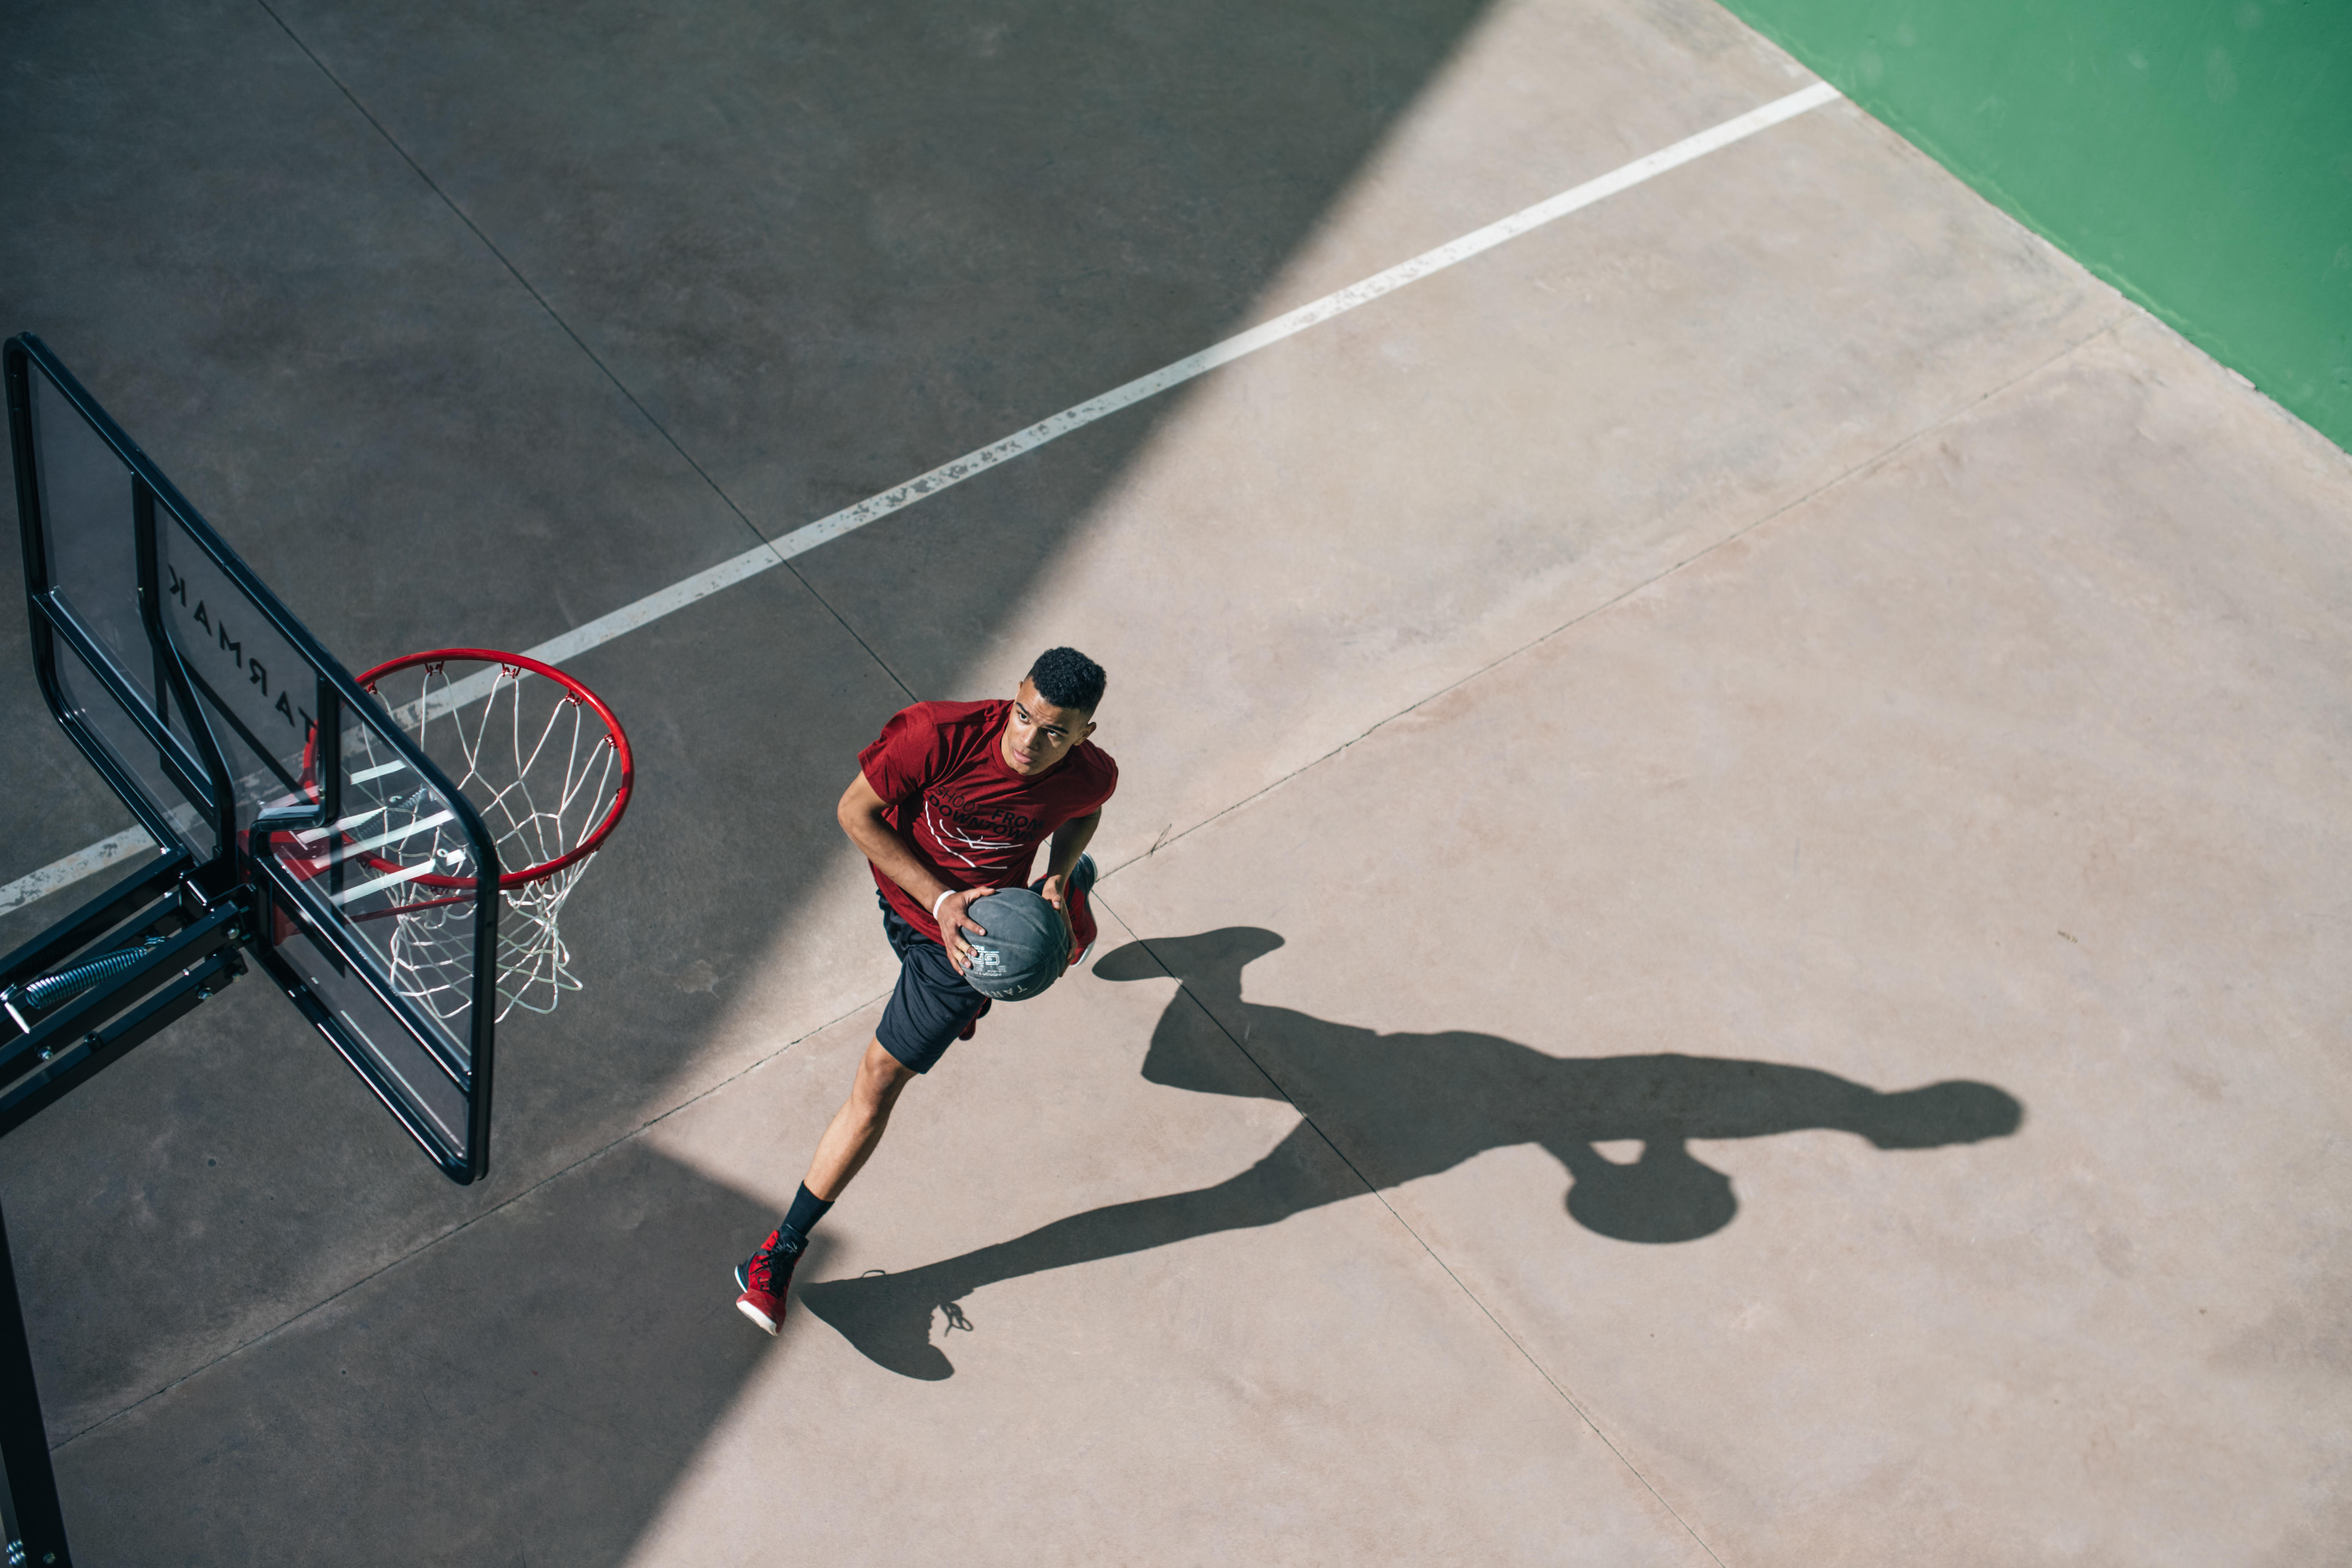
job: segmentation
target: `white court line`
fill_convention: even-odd
[[[0,915],[5,915],[73,884],[127,858],[153,848],[153,841],[144,829],[134,826],[0,888]]]
[[[898,486],[811,523],[526,651],[533,658],[556,665],[733,584],[1139,402],[1307,330],[1545,225],[1841,97],[1833,86],[1819,82],[1643,158],[1050,417]]]
[[[340,906],[392,886],[406,882],[433,872],[436,867],[435,862],[428,860],[422,864],[368,881],[335,896],[333,901]]]
[[[337,847],[325,855],[308,858],[310,862],[321,868],[340,863],[354,856],[364,854],[455,820],[454,810],[446,809],[435,816],[418,820],[366,840]],[[346,820],[362,820],[381,814],[369,812],[362,818]],[[432,869],[430,863],[424,869]]]
[[[567,660],[1110,415],[1320,324],[1581,209],[1840,98],[1827,82],[1818,82],[1627,164],[1021,430],[908,481],[808,524],[527,650],[528,656],[558,666]],[[132,848],[146,837],[135,828],[0,889],[0,915],[25,905],[118,859],[128,848],[101,852],[127,837]],[[452,685],[457,705],[487,693],[490,671]],[[469,681],[481,681],[481,691],[459,693]]]

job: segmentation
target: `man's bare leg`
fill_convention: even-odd
[[[871,1041],[862,1059],[850,1095],[827,1126],[806,1176],[787,1215],[753,1256],[737,1268],[738,1310],[765,1331],[776,1334],[782,1321],[791,1274],[813,1227],[862,1167],[880,1140],[898,1095],[916,1074],[891,1056],[877,1040]]]
[[[869,1041],[849,1096],[831,1121],[818,1144],[803,1184],[815,1197],[828,1204],[835,1200],[865,1163],[882,1137],[898,1097],[917,1075],[896,1059],[877,1039]]]

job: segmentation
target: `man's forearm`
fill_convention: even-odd
[[[922,866],[907,839],[877,814],[854,809],[842,813],[839,821],[848,837],[871,862],[919,902],[929,909],[949,887]]]
[[[1066,823],[1057,829],[1053,838],[1045,875],[1049,877],[1066,877],[1073,871],[1099,824],[1101,813],[1097,811],[1090,816]]]

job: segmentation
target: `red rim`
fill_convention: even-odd
[[[602,820],[570,851],[553,859],[510,873],[500,871],[496,882],[501,887],[519,885],[543,879],[593,854],[622,816],[633,791],[633,758],[626,737],[609,707],[581,682],[553,666],[523,655],[478,648],[445,648],[413,654],[382,663],[356,677],[358,684],[374,697],[376,682],[391,674],[418,666],[465,660],[499,665],[540,675],[561,685],[571,698],[588,704],[605,723],[608,740],[618,754],[621,776],[617,793]],[[412,879],[418,886],[470,890],[478,887],[478,879],[428,874]]]

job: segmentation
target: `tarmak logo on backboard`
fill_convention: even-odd
[[[167,593],[210,637],[216,638],[218,649],[227,653],[234,667],[247,676],[247,685],[257,688],[265,704],[282,717],[298,736],[308,736],[314,721],[307,710],[291,704],[289,691],[278,689],[272,703],[271,675],[260,658],[245,657],[242,640],[232,637],[226,619],[211,612],[201,595],[190,611],[186,579],[167,562],[163,563],[170,579]]]

